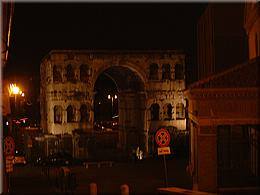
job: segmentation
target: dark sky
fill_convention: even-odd
[[[106,4],[98,3],[95,4],[91,3],[53,3],[49,4],[37,3],[15,3],[15,9],[14,20],[9,64],[4,71],[5,76],[14,75],[30,75],[35,76],[39,75],[39,67],[41,59],[52,49],[117,49],[132,50],[136,49],[140,50],[145,49],[183,49],[193,56],[195,40],[195,29],[197,20],[206,4],[198,3],[194,4],[190,3],[181,4],[173,3],[147,3],[143,4],[111,3]]]

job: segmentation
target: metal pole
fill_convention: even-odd
[[[112,119],[113,117],[113,95],[112,97]]]
[[[165,187],[168,187],[168,183],[167,170],[166,162],[165,155],[163,155],[164,163],[165,179]]]

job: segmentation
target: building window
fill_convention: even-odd
[[[160,108],[158,104],[157,103],[153,103],[155,104],[152,104],[150,109],[151,111],[151,119],[152,121],[159,120],[159,116]]]
[[[54,109],[54,123],[62,123],[62,107],[60,106],[55,106]]]
[[[53,68],[53,82],[62,82],[62,79],[60,69],[59,71],[56,65],[54,65]]]
[[[83,82],[87,82],[89,78],[91,75],[91,67],[90,69],[89,65],[84,65],[84,64],[80,66],[80,80]]]
[[[171,104],[166,104],[166,106],[165,104],[163,108],[164,114],[164,120],[171,120],[172,118],[173,108]]]
[[[74,108],[70,105],[67,107],[67,121],[68,123],[76,121],[75,120],[75,112]]]
[[[149,70],[150,71],[149,74],[149,79],[152,80],[158,80],[159,79],[158,74],[158,65],[154,63],[150,65]]]
[[[162,67],[162,80],[170,80],[171,79],[171,75],[170,64],[163,64]]]
[[[176,106],[176,119],[181,119],[185,118],[184,105],[183,103],[178,103]]]
[[[183,65],[181,64],[176,64],[175,67],[175,80],[180,80],[184,79],[184,74]]]
[[[82,105],[80,108],[80,122],[88,122],[89,120],[89,110],[87,106],[86,105]]]
[[[76,81],[75,77],[75,73],[73,69],[71,64],[69,64],[66,68],[67,77],[67,81],[71,82],[75,82]]]

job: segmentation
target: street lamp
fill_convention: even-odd
[[[21,95],[19,96],[24,97],[25,94],[22,91],[14,82],[14,84],[10,84],[9,87],[8,92],[9,90],[9,95],[10,99],[14,97],[14,99],[13,106],[9,105],[11,106],[9,107],[13,107],[13,109],[11,108],[11,120],[10,129],[10,133],[13,134],[15,141],[15,143],[17,143],[18,137],[18,133],[19,133],[16,128],[18,128],[13,124],[13,120],[14,118],[16,122],[17,112],[17,95]],[[11,102],[10,103],[11,105]]]
[[[113,116],[113,103],[114,99],[117,99],[117,95],[115,94],[114,96],[109,94],[108,97],[108,99],[112,99],[111,100],[112,105],[111,103],[112,107],[112,118]]]
[[[9,87],[9,96],[12,97],[14,96],[14,115],[16,112],[16,101],[17,95],[22,95],[20,96],[24,97],[24,94],[20,88],[14,83],[15,84],[10,84]]]

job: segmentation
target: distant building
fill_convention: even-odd
[[[42,60],[41,67],[41,86],[40,91],[41,101],[41,126],[46,133],[58,135],[59,134],[72,134],[75,129],[83,129],[87,132],[93,132],[94,104],[94,85],[99,75],[104,72],[114,80],[118,88],[119,128],[119,141],[122,148],[140,145],[144,149],[148,151],[148,144],[149,134],[153,134],[160,126],[169,126],[174,127],[178,130],[186,130],[185,110],[186,106],[183,95],[183,91],[185,88],[185,54],[180,51],[126,51],[90,51],[68,50],[53,50]],[[149,139],[153,139],[152,135]]]
[[[250,2],[245,4],[244,28],[246,30],[248,42],[248,53],[249,59],[253,59],[260,55],[260,11],[259,2],[255,3],[252,1]]]
[[[8,3],[1,3],[2,15],[1,13],[2,18],[0,19],[2,20],[1,27],[2,29],[1,34],[2,32],[1,39],[1,65],[3,68],[6,64],[9,56],[9,51],[11,43],[12,28],[14,9],[14,3],[10,2]]]
[[[0,15],[2,16],[1,21],[1,29],[2,27],[1,34],[1,68],[4,68],[9,58],[9,53],[11,42],[12,28],[14,9],[14,4],[9,2],[10,3],[1,3],[2,14]],[[8,85],[9,85],[8,81],[4,78],[2,84],[1,82],[2,96],[2,113],[4,117],[11,113],[9,100]]]
[[[240,3],[210,3],[207,7],[204,12],[199,19],[197,26],[197,53],[198,75],[198,79],[202,79],[215,73],[221,71],[230,67],[235,64],[241,63],[245,61],[247,56],[246,39],[246,34],[243,28],[243,10],[244,4]]]
[[[248,36],[249,60],[236,64],[242,60],[247,52],[243,53],[242,42],[238,35],[235,33],[235,41],[230,44],[230,50],[233,50],[232,55],[217,61],[218,53],[223,48],[223,56],[227,51],[225,45],[221,42],[210,49],[211,55],[216,57],[197,65],[200,67],[211,67],[211,69],[199,69],[200,77],[206,77],[189,86],[185,93],[188,104],[188,126],[190,130],[190,165],[192,172],[193,184],[193,188],[197,190],[213,192],[226,193],[244,192],[250,194],[255,194],[259,192],[260,164],[260,114],[259,95],[260,90],[259,67],[260,63],[259,46],[259,22],[260,20],[259,3],[249,3],[245,5],[244,13],[245,14],[244,26]],[[240,23],[241,19],[231,16],[234,13],[230,10],[230,18],[225,17],[225,12],[221,15],[213,15],[212,19],[216,21],[222,18],[222,22],[231,27],[235,24]],[[217,73],[216,67],[221,67],[225,64],[232,67]],[[205,40],[198,39],[199,44],[206,44]],[[205,13],[206,15],[209,10],[213,11],[210,4]],[[227,37],[231,34],[227,27]],[[226,37],[224,29],[222,37]],[[230,8],[227,4],[226,9]]]

